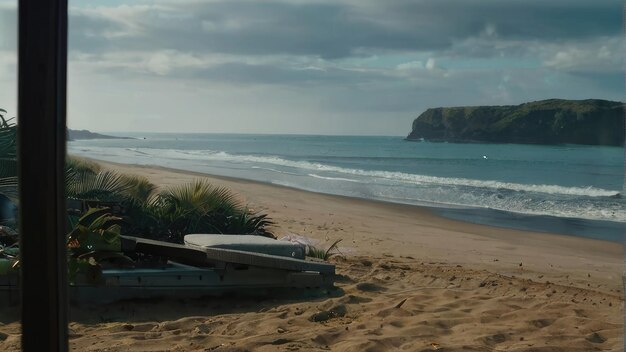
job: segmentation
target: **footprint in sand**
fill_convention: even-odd
[[[553,324],[555,320],[553,319],[540,319],[536,320],[533,320],[529,322],[531,325],[541,329],[542,328],[546,327]]]
[[[368,303],[372,301],[372,299],[370,298],[352,295],[348,295],[348,296],[341,300],[346,304],[357,304]]]
[[[484,341],[487,345],[492,346],[492,345],[501,343],[505,342],[507,338],[506,335],[502,334],[503,333],[499,333],[491,336],[488,336],[484,338]]]
[[[606,342],[607,340],[605,337],[600,334],[596,332],[592,333],[594,334],[589,335],[586,339],[587,341],[600,344]]]

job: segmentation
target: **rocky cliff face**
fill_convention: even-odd
[[[414,120],[412,130],[406,139],[415,140],[462,142],[524,143],[529,144],[578,144],[623,146],[625,132],[623,103],[603,100],[569,100],[551,99],[512,106],[491,106],[432,108],[427,110]]]

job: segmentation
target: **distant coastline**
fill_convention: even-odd
[[[73,140],[83,140],[106,139],[135,139],[130,137],[122,137],[106,135],[89,131],[90,130],[76,130],[68,129],[68,140],[72,141]]]

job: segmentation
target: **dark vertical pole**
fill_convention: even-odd
[[[68,307],[65,238],[65,220],[64,173],[66,128],[67,8],[67,0],[19,0],[18,112],[18,155],[20,186],[20,209],[22,309],[22,351],[67,351],[67,313]]]
[[[623,164],[624,169],[623,192],[626,192],[626,103],[623,103],[624,125],[624,143],[622,143],[623,150],[624,154],[624,166]],[[622,27],[623,35],[622,47],[623,52],[622,59],[625,64],[626,62],[626,3],[623,6],[623,29]],[[625,90],[626,88],[626,69],[623,73],[624,85]],[[624,340],[624,344],[626,348],[626,340]],[[624,239],[626,244],[626,233]],[[626,323],[626,313],[624,317]],[[626,329],[624,334],[626,338]],[[626,292],[623,293],[626,294]]]
[[[624,177],[623,192],[626,192],[626,104],[623,104],[624,114],[624,143],[621,145],[624,149]],[[623,288],[622,295],[626,298],[626,250],[624,253],[624,266],[622,274],[622,282]],[[626,39],[626,3],[623,6],[623,38]],[[622,241],[623,249],[626,249],[626,231],[624,231],[622,235]],[[626,351],[626,329],[624,329],[623,335],[623,339],[624,351]],[[624,46],[623,49],[623,61],[626,62],[626,46]],[[626,312],[623,317],[624,328],[626,326]],[[624,73],[624,84],[626,89],[626,70]],[[621,44],[626,45],[626,40]]]

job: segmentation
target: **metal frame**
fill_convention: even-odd
[[[68,307],[65,232],[64,168],[66,147],[66,89],[67,55],[67,0],[19,0],[18,17],[19,21],[18,82],[18,162],[20,205],[20,227],[22,331],[22,351],[68,351],[67,316]]]

